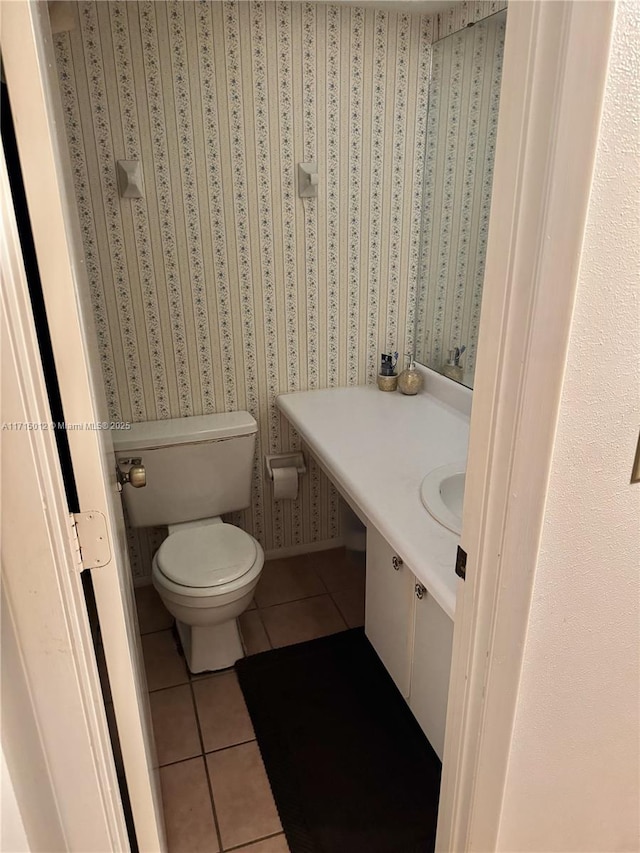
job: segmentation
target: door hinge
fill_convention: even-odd
[[[76,568],[78,572],[103,566],[109,563],[111,559],[111,552],[105,516],[98,510],[69,514],[70,526],[70,535],[76,557]]]
[[[455,568],[455,572],[462,580],[466,580],[466,570],[467,554],[459,545],[457,549],[457,554]]]

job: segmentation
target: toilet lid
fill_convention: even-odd
[[[255,541],[245,532],[231,524],[219,523],[175,532],[164,541],[157,553],[157,563],[162,573],[171,580],[184,586],[201,588],[218,586],[236,580],[249,571],[255,563],[257,552]]]

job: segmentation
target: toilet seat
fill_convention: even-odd
[[[255,562],[257,552],[255,542],[244,530],[229,524],[221,523],[174,532],[163,543],[158,552],[158,567],[165,577],[174,582],[184,586],[201,588],[206,587],[215,587],[237,580],[249,571]]]
[[[261,546],[251,535],[233,525],[220,523],[173,532],[162,544],[153,559],[153,580],[166,591],[190,598],[224,597],[241,592],[259,576],[264,562],[264,556]]]

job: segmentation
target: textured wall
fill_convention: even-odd
[[[56,36],[58,69],[108,403],[113,417],[136,421],[247,408],[261,425],[251,508],[237,520],[269,549],[329,540],[339,533],[338,501],[327,481],[313,464],[296,502],[274,503],[263,475],[262,454],[297,446],[274,406],[274,396],[284,391],[368,382],[375,376],[379,351],[412,346],[419,256],[424,152],[432,27],[448,31],[495,10],[502,2],[466,3],[438,18],[309,3],[91,2],[78,4],[78,26]],[[114,161],[141,158],[144,170],[146,196],[138,201],[118,198]],[[320,165],[319,199],[302,202],[296,193],[296,163],[316,159]],[[160,537],[131,533],[132,561],[136,575],[144,574]]]
[[[416,335],[417,360],[440,371],[450,349],[464,345],[468,349],[462,360],[465,370],[465,382],[471,382],[475,365],[484,275],[502,69],[506,17],[503,13],[437,42],[433,47],[431,80],[425,156],[423,233],[421,254],[419,306]]]
[[[618,2],[616,22],[560,412],[526,643],[497,850],[507,851],[637,851],[640,847],[640,801],[638,797],[640,662],[639,582],[640,548],[640,485],[628,484],[640,422],[640,355],[638,270],[640,266],[640,138],[637,106],[640,99],[640,6],[633,2]]]

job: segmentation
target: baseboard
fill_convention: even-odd
[[[274,559],[290,557],[320,551],[343,547],[345,543],[343,537],[338,537],[333,539],[293,545],[265,551],[265,559],[269,560]]]

